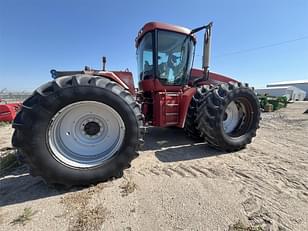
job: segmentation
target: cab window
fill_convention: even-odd
[[[142,40],[137,50],[138,73],[138,75],[140,80],[152,78],[154,75],[153,62],[153,58],[152,33],[147,33]]]

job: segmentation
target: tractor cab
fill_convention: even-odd
[[[194,36],[190,34],[190,30],[182,27],[167,25],[169,24],[155,23],[152,22],[145,25],[140,31],[136,40],[138,69],[139,86],[143,91],[153,90],[153,86],[157,87],[159,91],[163,84],[168,90],[168,86],[178,86],[180,87],[187,84],[192,65],[195,40]],[[146,89],[151,81],[150,89]]]

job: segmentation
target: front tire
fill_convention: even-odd
[[[237,83],[228,83],[219,85],[209,90],[202,98],[199,102],[197,113],[197,128],[208,143],[216,148],[229,152],[237,151],[243,148],[252,141],[252,138],[256,136],[256,131],[259,127],[260,115],[260,107],[258,99],[253,91],[247,84]]]
[[[86,185],[106,180],[115,176],[121,176],[123,169],[129,167],[131,160],[137,156],[136,150],[141,136],[142,117],[139,106],[129,92],[124,89],[116,83],[104,77],[97,77],[80,75],[78,76],[68,76],[59,78],[40,87],[23,104],[22,109],[13,123],[15,130],[12,141],[13,145],[21,152],[22,158],[29,166],[31,175],[41,176],[49,183],[55,183],[67,185]]]

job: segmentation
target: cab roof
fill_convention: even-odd
[[[156,29],[166,30],[183,34],[188,35],[190,35],[191,31],[190,29],[183,27],[175,25],[158,22],[148,22],[150,23],[146,23],[138,33],[138,34],[135,40],[136,44],[135,42],[136,47],[138,46],[140,41],[145,34],[150,31],[152,31]],[[195,37],[192,35],[191,35],[194,39],[195,41]]]

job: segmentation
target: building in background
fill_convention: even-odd
[[[300,89],[306,92],[306,100],[308,100],[308,80],[297,80],[293,81],[286,81],[271,83],[267,84],[267,87],[281,87],[292,86]]]
[[[306,95],[307,95],[305,91],[293,86],[279,86],[275,87],[271,87],[255,89],[256,94],[265,95],[278,97],[281,96],[286,96],[288,101],[301,101],[305,99]]]

